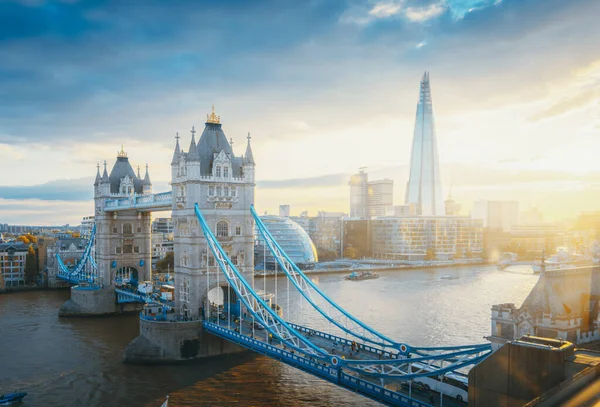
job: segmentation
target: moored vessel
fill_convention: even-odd
[[[357,281],[361,280],[374,279],[379,278],[379,275],[373,272],[369,271],[365,271],[357,272],[355,271],[345,277],[346,280]]]

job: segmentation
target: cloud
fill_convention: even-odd
[[[559,116],[580,109],[584,108],[590,105],[600,103],[600,89],[590,89],[576,96],[562,100],[548,108],[533,115],[529,119],[530,121],[534,122]]]
[[[257,188],[262,189],[283,189],[294,188],[317,187],[323,187],[338,186],[347,184],[350,176],[349,174],[330,174],[322,176],[305,178],[286,179],[280,180],[270,180],[258,181]]]
[[[369,12],[368,14],[375,17],[380,18],[389,17],[395,15],[399,13],[401,9],[401,5],[396,3],[387,2],[387,3],[382,2],[376,4]]]
[[[446,7],[441,3],[437,4],[432,4],[427,7],[423,7],[419,8],[410,7],[406,9],[405,14],[406,18],[414,22],[423,22],[439,16],[446,10]]]
[[[88,178],[84,178],[65,180],[56,180],[47,182],[43,184],[27,186],[0,186],[0,199],[16,199],[23,200],[34,199],[54,201],[80,201],[93,199],[93,186],[94,178]]]

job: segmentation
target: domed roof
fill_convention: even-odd
[[[109,176],[110,188],[110,193],[119,193],[121,181],[125,176],[129,176],[130,179],[133,179],[135,193],[143,194],[143,180],[139,179],[136,175],[128,160],[126,153],[125,153],[122,148],[117,157],[117,160],[114,165]]]

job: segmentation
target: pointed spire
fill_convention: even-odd
[[[148,185],[147,186],[151,185],[150,177],[149,176],[149,172],[148,168],[149,168],[148,164],[146,162],[146,171],[144,179],[144,185]]]
[[[124,146],[122,144],[121,149],[118,153],[117,157],[120,158],[127,158],[127,154],[124,150]]]
[[[172,163],[170,164],[175,164],[178,160],[181,153],[180,144],[179,146],[179,141],[180,135],[179,137],[178,132],[176,132],[176,137],[175,135],[176,143],[176,144],[173,156]]]
[[[249,132],[247,138],[248,141],[246,150],[244,158],[244,162],[248,164],[255,164],[252,151],[250,142],[251,138],[251,136]]]
[[[193,126],[191,131],[192,137],[189,149],[187,156],[187,161],[198,161],[200,160],[195,139],[195,134],[196,132],[194,126]]]
[[[95,180],[94,186],[98,186],[101,180],[100,172],[99,171],[100,165],[98,162],[97,167],[97,172]]]
[[[104,166],[104,170],[102,178],[102,183],[106,183],[109,182],[109,177],[107,171],[107,163],[105,160],[103,164]]]
[[[137,169],[137,178],[140,179],[141,179],[140,171],[140,167],[138,164]]]

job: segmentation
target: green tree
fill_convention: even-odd
[[[426,261],[430,261],[435,260],[436,256],[435,254],[435,250],[432,248],[428,248],[426,252],[425,259]]]
[[[36,281],[39,270],[38,267],[37,255],[35,250],[31,244],[28,249],[28,252],[26,256],[25,271],[25,279],[26,283],[33,283]]]
[[[344,256],[345,258],[356,259],[358,255],[358,253],[357,249],[351,246],[348,246],[344,251]]]
[[[166,253],[165,257],[157,262],[156,265],[157,270],[161,272],[168,272],[170,269],[171,273],[174,269],[174,251],[170,251]]]

